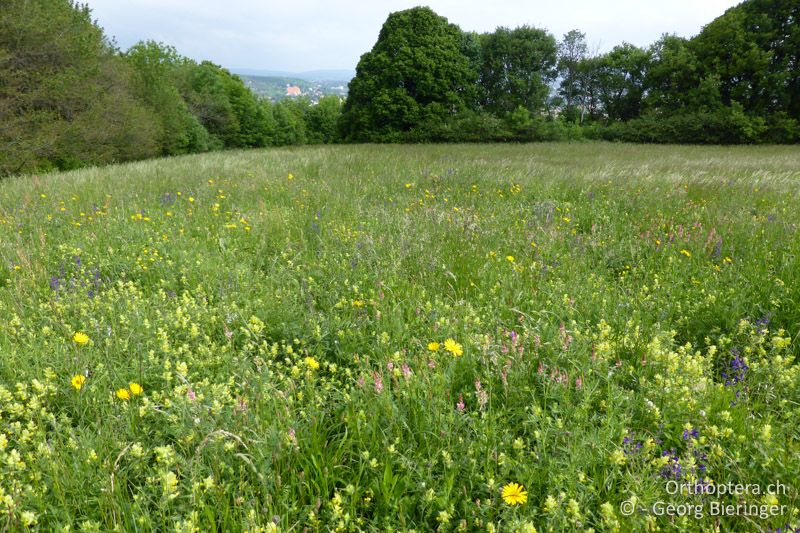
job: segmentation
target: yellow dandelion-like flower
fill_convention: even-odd
[[[445,341],[444,346],[445,350],[451,353],[457,357],[463,355],[463,349],[462,345],[451,338],[449,338]]]
[[[429,342],[427,346],[428,350],[432,352],[436,352],[439,351],[440,347],[440,343],[438,342]]]
[[[315,370],[319,369],[320,365],[318,361],[315,358],[311,357],[305,357],[304,360],[305,363],[310,369]]]
[[[132,383],[129,383],[129,389],[131,393],[135,396],[141,395],[143,392],[143,387],[139,384],[134,382],[130,382]]]
[[[513,263],[515,262],[515,260],[514,256],[510,255],[509,254],[506,258],[508,262]]]
[[[80,390],[83,385],[85,382],[86,378],[85,376],[80,374],[75,374],[71,379],[71,383],[72,387],[76,390]]]
[[[126,401],[130,399],[130,394],[128,390],[124,388],[121,388],[116,391],[116,394],[117,398],[123,401]]]
[[[684,249],[683,248],[680,252],[680,253],[688,258],[690,258],[692,254],[688,250]]]
[[[520,505],[526,503],[528,494],[522,485],[515,483],[509,483],[502,488],[502,499],[509,505]]]
[[[88,335],[82,332],[77,332],[73,335],[72,339],[75,343],[82,346],[82,345],[86,345],[89,341],[90,340],[88,336]]]

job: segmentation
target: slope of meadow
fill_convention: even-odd
[[[800,323],[800,152],[794,147],[680,147],[594,144],[590,145],[346,146],[217,153],[0,181],[0,529],[287,531],[350,530],[621,531],[652,529],[755,530],[800,525],[800,372],[796,361]],[[745,494],[674,494],[677,484],[694,493],[731,483],[750,484]],[[714,516],[713,502],[740,505],[724,516]],[[682,517],[659,509],[659,502],[685,505]]]

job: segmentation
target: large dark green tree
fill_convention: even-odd
[[[372,50],[361,57],[357,67],[356,76],[350,83],[348,97],[343,110],[342,131],[347,140],[384,141],[401,140],[413,129],[435,127],[467,108],[478,75],[470,68],[470,62],[463,50],[466,43],[459,28],[428,8],[418,7],[390,14],[380,31],[378,39]]]
[[[718,76],[721,97],[725,106],[737,101],[747,112],[762,115],[768,115],[783,112],[796,119],[800,119],[800,14],[800,4],[795,0],[749,0],[729,10],[706,26],[700,34],[692,40],[692,47],[704,72]]]

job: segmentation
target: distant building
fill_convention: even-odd
[[[286,96],[300,96],[302,93],[301,89],[297,86],[287,85],[286,90]]]

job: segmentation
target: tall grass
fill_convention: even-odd
[[[798,335],[800,331],[800,153],[793,147],[700,147],[599,144],[338,146],[215,153],[5,180],[0,185],[0,412],[0,529],[219,531],[414,530],[512,531],[753,530],[799,526]],[[751,484],[746,494],[670,494],[675,485],[707,488],[729,483]],[[502,489],[514,482],[528,494],[515,506]],[[745,506],[715,517],[713,502]],[[767,518],[750,510],[775,509]],[[765,494],[776,481],[785,489]],[[663,512],[662,503],[685,506]]]

